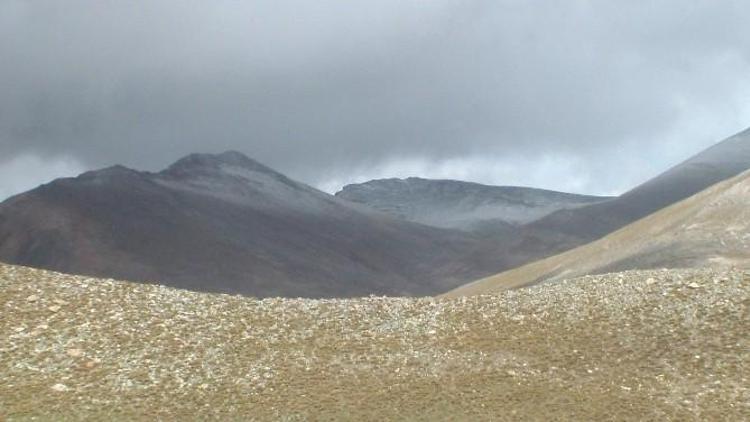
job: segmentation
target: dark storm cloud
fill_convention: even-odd
[[[50,177],[76,169],[120,163],[143,169],[156,169],[189,152],[236,149],[307,182],[332,190],[341,183],[372,177],[417,175],[610,193],[624,189],[750,123],[750,30],[745,22],[750,6],[746,1],[453,1],[449,0],[307,1],[178,1],[142,2],[88,1],[5,1],[0,4],[0,168],[8,169],[31,158],[54,164]],[[17,180],[2,187],[21,186]]]

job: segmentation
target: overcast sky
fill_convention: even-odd
[[[462,179],[494,184],[526,185],[585,193],[618,194],[706,147],[750,125],[750,2],[743,0],[586,1],[582,0],[390,0],[104,1],[0,1],[0,199],[55,178],[118,163],[139,169],[156,170],[191,152],[240,151],[295,178],[333,192],[343,184],[373,178],[414,176]]]

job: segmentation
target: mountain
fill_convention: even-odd
[[[571,194],[533,188],[498,186],[491,186],[474,183],[451,180],[433,180],[412,177],[405,179],[383,179],[345,186],[336,196],[345,200],[365,205],[405,220],[443,228],[452,228],[464,230],[485,230],[489,227],[500,227],[523,224],[536,220],[558,210],[573,208],[602,201],[609,198]]]
[[[489,293],[504,289],[520,287],[542,282],[554,281],[586,275],[637,269],[670,268],[741,268],[750,269],[750,170],[733,178],[719,183],[700,193],[657,212],[592,243],[549,258],[526,265],[467,285],[450,292],[448,297]]]
[[[498,210],[492,206],[475,207],[483,193],[466,195],[454,206],[436,204],[430,218],[465,230],[430,227],[343,198],[329,195],[291,179],[235,151],[217,155],[195,154],[184,158],[160,173],[141,172],[118,166],[82,174],[75,178],[60,179],[0,203],[0,261],[77,274],[142,281],[157,281],[182,288],[260,296],[344,297],[374,294],[395,295],[431,295],[448,291],[465,283],[580,246],[729,177],[750,168],[750,129],[722,142],[620,197],[560,210],[524,225],[485,219],[471,209]],[[544,208],[543,204],[601,200],[525,189],[516,199],[534,197],[527,210]],[[513,212],[524,208],[518,200]],[[420,221],[416,211],[409,218]]]
[[[229,152],[220,155],[196,154],[185,157],[160,173],[141,172],[118,166],[52,182],[0,204],[0,261],[76,274],[144,281],[156,281],[182,288],[263,296],[337,297],[376,294],[399,295],[425,295],[447,290],[476,277],[502,270],[501,259],[467,260],[465,251],[475,250],[476,240],[464,234],[403,221],[346,202],[291,179],[239,153]]]

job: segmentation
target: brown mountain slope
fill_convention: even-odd
[[[525,286],[544,281],[551,281],[591,274],[595,274],[632,269],[695,267],[750,267],[750,171],[719,183],[692,197],[675,204],[623,228],[597,241],[570,251],[474,282],[448,293],[449,297],[489,293],[500,290]]]

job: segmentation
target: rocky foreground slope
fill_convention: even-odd
[[[666,271],[632,272],[591,277],[486,296],[444,300],[429,298],[370,298],[338,300],[256,299],[182,291],[158,286],[84,278],[0,264],[0,419],[50,418],[63,419],[230,419],[477,420],[562,419],[585,420],[631,419],[666,420],[747,420],[750,416],[750,272]]]

